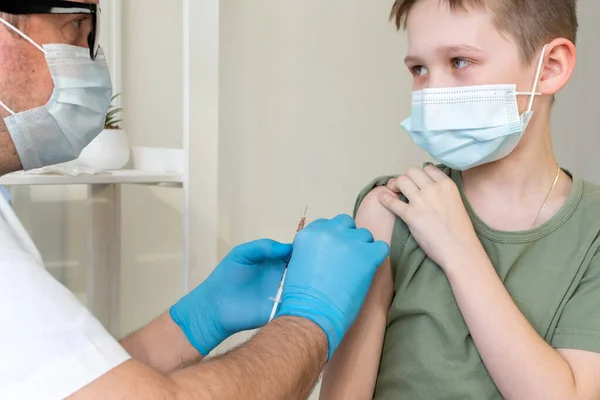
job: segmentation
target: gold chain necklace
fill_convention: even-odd
[[[542,216],[549,201],[558,182],[560,175],[560,166],[558,166],[557,169],[557,173],[555,179],[551,188],[548,194],[545,199],[537,218],[532,226],[531,230],[532,229],[536,228]]]

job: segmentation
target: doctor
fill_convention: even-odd
[[[46,272],[39,253],[5,200],[0,197],[0,399],[256,399],[307,398],[323,366],[332,355],[357,315],[378,265],[389,255],[388,246],[374,241],[369,231],[357,229],[348,215],[314,222],[298,235],[293,247],[265,239],[236,247],[216,268],[211,276],[156,321],[119,343],[107,333],[79,302]],[[0,0],[0,175],[22,169],[26,170],[75,159],[86,145],[101,131],[112,91],[106,60],[97,42],[100,11],[96,1],[78,2],[55,0]],[[207,361],[202,359],[233,333],[265,326],[284,266],[290,259],[287,282],[276,319],[244,345],[229,353]]]

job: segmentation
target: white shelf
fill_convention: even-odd
[[[0,178],[0,185],[9,186],[55,185],[80,185],[113,184],[142,184],[181,187],[183,180],[182,174],[177,172],[167,173],[151,171],[135,170],[121,170],[117,171],[112,171],[96,175],[90,175],[68,176],[55,174],[49,175],[30,174],[22,172],[13,173]]]
[[[138,147],[132,147],[131,152],[131,169],[108,171],[99,171],[83,167],[76,161],[62,164],[52,167],[47,167],[44,174],[28,172],[17,172],[0,177],[0,185],[7,186],[67,185],[90,185],[131,184],[154,185],[176,187],[182,187],[184,178],[183,169],[183,150],[177,149]],[[72,172],[101,172],[98,174],[76,174]]]

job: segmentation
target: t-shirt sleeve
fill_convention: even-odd
[[[38,255],[15,227],[8,223],[0,216],[0,399],[62,399],[71,395],[130,358],[126,352],[119,344],[75,297],[46,271]]]
[[[390,179],[399,177],[397,175],[391,175],[387,176],[382,176],[377,178],[372,181],[366,186],[364,187],[358,195],[355,204],[353,215],[354,218],[356,218],[359,209],[362,203],[365,198],[371,191],[377,187],[386,185]]]
[[[593,259],[578,286],[564,308],[552,339],[551,343],[554,348],[563,348],[583,350],[600,353],[600,256],[598,253]]]

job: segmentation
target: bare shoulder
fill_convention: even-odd
[[[357,213],[356,220],[357,226],[368,229],[372,232],[376,240],[381,240],[391,244],[391,240],[396,216],[382,205],[379,200],[379,196],[385,193],[398,196],[385,186],[379,186],[370,191],[365,197],[360,206]]]

